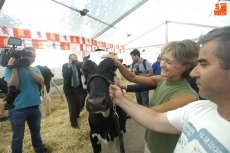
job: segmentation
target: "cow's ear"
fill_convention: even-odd
[[[87,71],[83,71],[83,73],[86,79],[87,79],[88,75],[88,72]]]
[[[123,59],[116,59],[122,63],[123,61]]]
[[[113,66],[114,72],[117,70],[117,66]]]

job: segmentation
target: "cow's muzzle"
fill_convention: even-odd
[[[89,96],[86,101],[86,107],[87,111],[91,112],[100,113],[98,112],[103,112],[107,110],[111,107],[112,103],[112,102],[108,95],[99,95],[95,96]]]

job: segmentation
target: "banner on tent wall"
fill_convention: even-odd
[[[16,28],[9,28],[4,26],[0,26],[0,48],[2,48],[11,47],[7,44],[9,36],[20,38],[22,39],[22,46],[19,48],[29,47],[33,47],[36,49],[61,50],[66,51],[64,50],[79,51],[89,51],[91,52],[99,48],[116,53],[122,53],[124,50],[124,46],[120,45],[117,45],[104,42],[86,38],[77,36],[72,36],[54,33],[46,32],[37,30],[32,30]]]
[[[9,48],[7,47],[11,47],[8,45],[8,37],[3,36],[1,37],[0,38],[0,46],[3,46]]]

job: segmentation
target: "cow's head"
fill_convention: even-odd
[[[83,72],[84,72],[87,84],[87,88],[89,96],[88,97],[86,101],[86,109],[90,112],[98,113],[105,112],[109,111],[113,104],[113,103],[109,95],[108,87],[113,82],[115,74],[115,70],[116,68],[112,59],[108,58],[101,61],[100,57],[101,56],[96,53],[97,58],[93,58],[90,54],[90,59],[86,60],[83,65],[82,68]],[[96,60],[100,60],[99,62]]]

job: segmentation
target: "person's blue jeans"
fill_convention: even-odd
[[[150,91],[145,91],[141,92],[135,92],[136,96],[137,103],[144,106],[149,107],[149,94],[148,96],[149,92]]]
[[[38,106],[33,106],[31,107],[13,110],[9,110],[9,119],[11,124],[12,132],[13,132],[12,141],[11,145],[12,153],[22,153],[22,147],[24,135],[25,127],[25,123],[26,121],[30,130],[32,143],[34,150],[39,153],[40,152],[42,152],[44,148],[44,146],[42,142],[40,132],[41,114]]]

